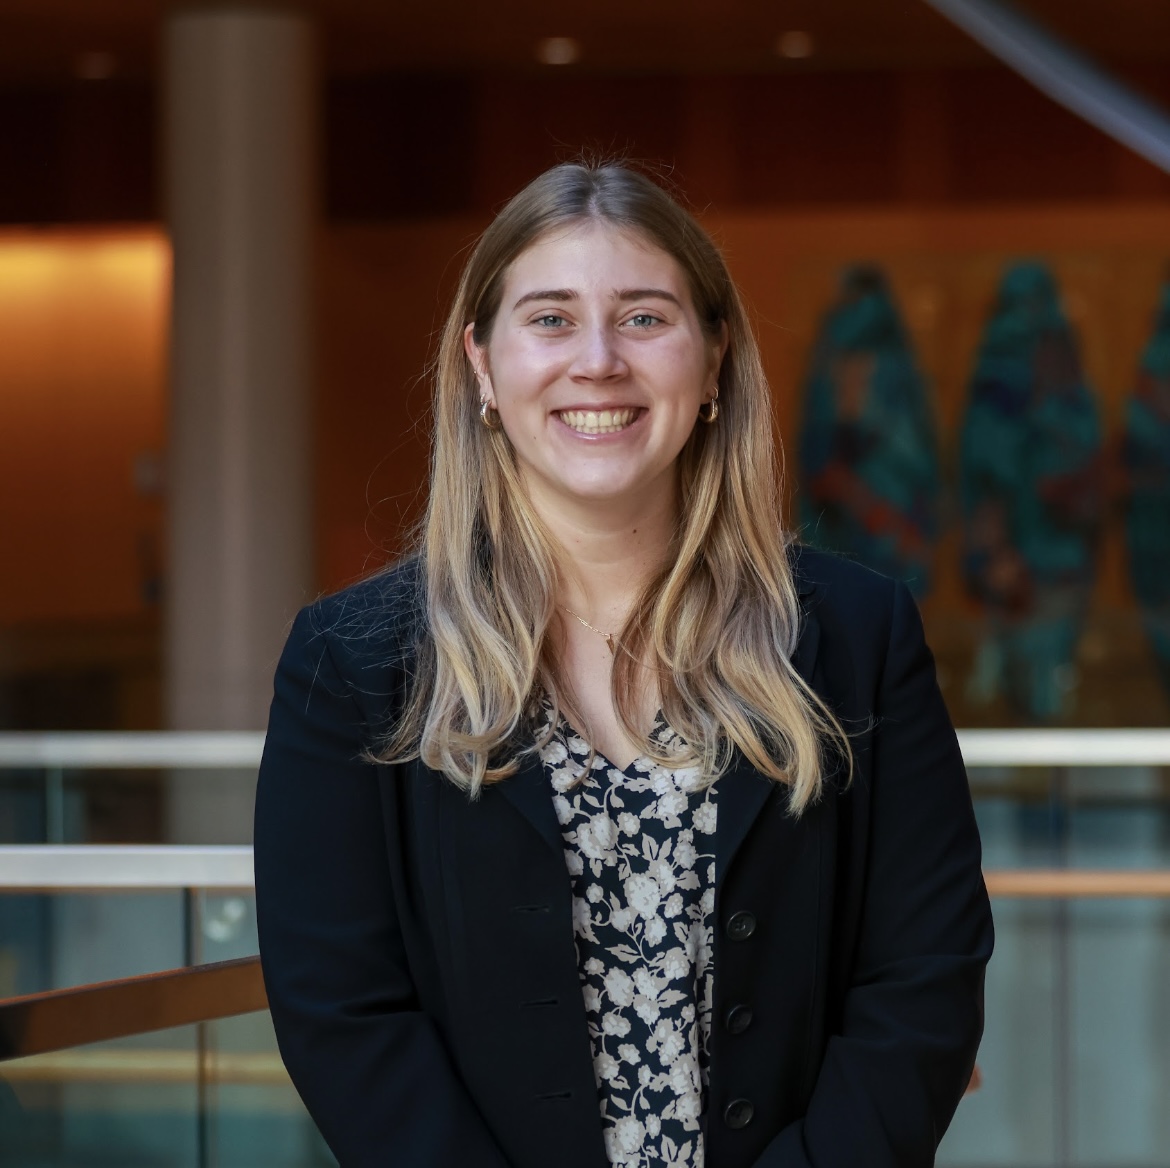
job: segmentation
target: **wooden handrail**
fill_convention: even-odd
[[[207,1080],[222,1084],[288,1086],[289,1077],[278,1054],[274,1052],[247,1052],[165,1047],[124,1048],[99,1045],[95,1047],[55,1051],[0,1063],[0,1080],[10,1083],[191,1083],[203,1075]]]
[[[990,896],[1000,898],[1053,899],[1116,898],[1170,898],[1170,870],[1158,869],[1106,870],[1074,869],[1001,869],[985,871],[985,880]]]
[[[0,1001],[0,1061],[263,1010],[268,1007],[258,956],[244,958],[60,990],[49,991]]]
[[[258,955],[234,960],[36,994],[0,1001],[0,1061],[65,1049],[157,1030],[168,1029],[266,1009],[267,1004]],[[991,897],[1035,899],[1131,898],[1170,899],[1170,870],[1002,869],[984,872]]]

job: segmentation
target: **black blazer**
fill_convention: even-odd
[[[409,563],[300,612],[281,658],[257,794],[255,837],[257,908],[263,969],[282,1057],[310,1112],[344,1168],[601,1168],[606,1162],[572,928],[570,887],[559,825],[538,759],[473,801],[421,762],[392,767],[365,763],[361,752],[402,706],[411,637],[421,617],[417,566]],[[714,1002],[707,1129],[707,1168],[918,1168],[928,1166],[968,1082],[982,1028],[982,976],[992,948],[992,925],[967,781],[915,606],[905,587],[841,559],[806,550],[793,553],[804,614],[795,665],[854,735],[855,772],[797,820],[786,812],[785,790],[741,761],[720,781],[715,852]],[[734,1034],[725,1023],[731,1010],[746,1004],[751,1024]]]

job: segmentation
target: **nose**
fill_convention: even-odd
[[[570,375],[575,379],[590,381],[609,381],[619,379],[627,374],[628,367],[620,352],[617,338],[607,323],[599,322],[581,329],[578,334],[578,341],[569,370]]]

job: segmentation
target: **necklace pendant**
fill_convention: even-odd
[[[614,638],[615,634],[596,628],[577,613],[565,606],[561,606],[563,610],[571,616],[587,629],[604,639],[612,655],[616,655],[616,651],[614,643]]]

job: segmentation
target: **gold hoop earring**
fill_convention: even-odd
[[[718,401],[719,391],[718,384],[716,384],[712,398],[705,404],[709,407],[708,411],[705,415],[701,407],[698,416],[700,420],[709,425],[714,423],[718,416],[719,410]]]
[[[481,402],[480,415],[481,421],[486,428],[493,431],[500,429],[501,425],[501,420],[497,409],[491,405],[487,398]]]

